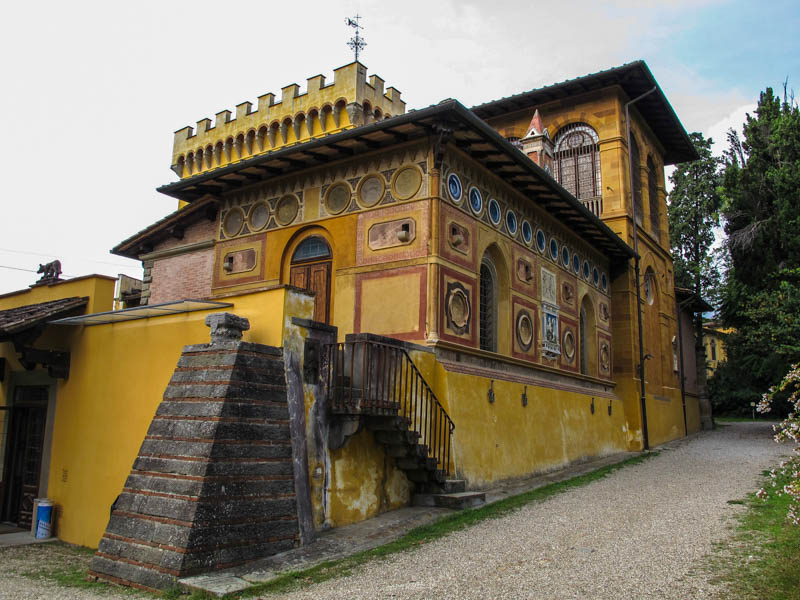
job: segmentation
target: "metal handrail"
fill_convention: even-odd
[[[404,348],[376,341],[359,340],[328,345],[327,361],[328,405],[331,413],[349,415],[396,416],[404,418],[408,421],[410,429],[419,435],[418,443],[424,446],[428,457],[436,460],[437,468],[449,475],[454,424]]]

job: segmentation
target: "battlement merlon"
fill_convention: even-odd
[[[395,87],[384,89],[385,81],[377,75],[367,76],[367,68],[358,61],[334,69],[334,83],[327,83],[324,75],[316,75],[307,79],[306,91],[300,92],[300,86],[294,83],[281,88],[280,100],[276,102],[276,95],[270,92],[259,96],[255,105],[247,100],[235,106],[235,118],[227,108],[215,114],[214,122],[206,117],[198,121],[195,128],[188,126],[175,132],[172,162],[172,168],[184,177],[256,154],[363,124],[376,119],[405,113],[405,103]],[[208,147],[215,148],[220,144],[229,146],[241,136],[253,136],[254,131],[259,143],[236,146],[236,152],[216,153],[209,160]],[[194,155],[201,149],[206,155],[203,161],[191,161],[189,155]],[[277,135],[281,125],[288,120],[299,126],[284,128],[285,134]],[[192,162],[193,167],[185,169],[178,165]],[[246,152],[240,152],[239,147],[247,147]]]

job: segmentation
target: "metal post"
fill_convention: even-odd
[[[641,395],[640,399],[642,419],[643,449],[649,450],[649,440],[646,410],[645,363],[643,344],[643,334],[640,281],[640,262],[638,246],[638,228],[636,218],[636,205],[634,193],[633,159],[631,149],[631,142],[632,138],[629,107],[648,95],[656,91],[657,85],[653,88],[625,104],[625,110],[627,134],[627,145],[629,168],[629,183],[632,206],[633,228],[633,237],[635,257],[635,281],[637,305],[639,349],[639,371],[641,386]]]

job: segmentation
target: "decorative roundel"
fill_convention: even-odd
[[[556,261],[558,260],[559,248],[558,243],[555,238],[551,238],[549,246],[550,254],[551,258]]]
[[[590,265],[588,261],[589,260],[584,260],[583,265],[583,275],[584,279],[589,280],[590,274]]]
[[[357,199],[360,206],[369,208],[376,205],[383,198],[385,190],[385,183],[383,177],[379,175],[373,174],[362,178],[357,189]]]
[[[350,205],[351,197],[351,187],[346,183],[342,182],[333,185],[328,190],[325,201],[326,210],[331,214],[338,214],[342,212]]]
[[[512,210],[508,210],[506,214],[506,226],[509,234],[513,236],[517,234],[517,219],[516,215]]]
[[[293,222],[297,216],[299,211],[299,202],[297,197],[291,194],[284,196],[279,200],[276,209],[276,220],[279,225],[287,225]],[[349,199],[349,186],[348,189],[348,201]]]
[[[460,203],[462,199],[463,187],[460,178],[454,173],[450,173],[447,179],[447,185],[448,191],[452,200],[456,203]]]
[[[563,348],[564,354],[568,361],[572,361],[575,355],[576,345],[575,340],[575,336],[572,330],[566,330],[563,336]]]
[[[594,267],[592,271],[592,280],[595,286],[599,285],[600,280],[600,276],[599,271],[597,267]]]
[[[568,269],[570,265],[570,252],[567,246],[562,246],[561,255],[562,265]]]
[[[269,208],[266,202],[261,201],[257,203],[251,208],[248,219],[250,229],[254,231],[258,231],[262,229],[267,225],[269,217]]]
[[[234,237],[240,233],[244,224],[244,213],[241,208],[235,207],[228,211],[223,221],[223,231],[227,237]]]
[[[490,199],[488,203],[488,208],[489,218],[492,223],[496,226],[500,224],[502,216],[500,207],[498,202],[494,199]]]
[[[417,194],[422,182],[422,175],[419,169],[415,166],[409,165],[398,170],[393,177],[391,182],[392,188],[392,193],[397,200],[408,200]]]
[[[476,215],[481,213],[483,206],[483,200],[481,192],[474,186],[470,188],[468,196],[470,208]]]
[[[517,316],[516,325],[516,332],[517,342],[524,351],[528,351],[532,345],[534,333],[534,327],[530,315],[526,310],[521,310]]]
[[[540,252],[544,253],[546,248],[546,238],[544,233],[540,228],[536,232],[536,241],[537,247]]]
[[[607,291],[608,285],[608,279],[606,273],[602,273],[601,278],[601,287],[603,291]]]
[[[575,253],[572,258],[572,268],[574,272],[574,273],[579,274],[580,270],[580,261],[579,256]]]
[[[527,220],[523,220],[522,223],[521,228],[523,240],[527,245],[531,244],[533,236],[532,228],[530,224]]]

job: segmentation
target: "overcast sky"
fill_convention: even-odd
[[[781,87],[783,80],[800,89],[800,4],[790,0],[756,2],[711,0],[538,2],[529,0],[457,1],[408,0],[398,3],[363,1],[252,2],[71,0],[10,1],[4,5],[0,52],[2,69],[0,166],[3,184],[0,218],[0,293],[21,289],[35,281],[37,264],[59,258],[66,277],[92,273],[141,275],[141,264],[109,254],[109,248],[177,208],[176,201],[154,191],[177,177],[169,170],[174,131],[242,103],[295,82],[304,90],[306,78],[321,73],[332,80],[333,69],[352,61],[345,18],[360,13],[367,45],[360,61],[402,93],[409,109],[420,108],[452,96],[467,106],[644,58],[688,132],[699,130],[721,141],[728,126],[739,126],[765,86]]]

